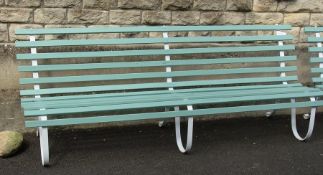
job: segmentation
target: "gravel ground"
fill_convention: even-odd
[[[187,155],[182,155],[176,147],[173,123],[168,123],[164,128],[158,128],[157,125],[149,124],[134,126],[113,127],[93,129],[67,130],[50,130],[50,158],[51,166],[45,168],[41,166],[39,144],[34,134],[25,134],[25,141],[23,150],[16,156],[5,159],[0,159],[0,175],[15,175],[24,174],[31,175],[44,174],[48,175],[55,174],[70,175],[75,174],[79,175],[86,174],[94,175],[99,174],[189,174],[217,174],[221,175],[230,174],[252,174],[259,175],[263,174],[304,175],[323,174],[323,118],[321,113],[317,118],[316,127],[311,140],[306,143],[298,142],[292,135],[290,127],[290,119],[286,117],[275,117],[271,119],[261,118],[250,118],[228,119],[209,121],[197,121],[194,125],[194,140],[192,152]],[[299,127],[306,128],[303,120]]]

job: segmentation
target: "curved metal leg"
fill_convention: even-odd
[[[39,127],[38,129],[39,133],[40,145],[41,153],[42,165],[45,166],[49,165],[49,152],[48,135],[48,128]],[[42,120],[47,120],[47,117],[45,116],[41,116],[43,117],[39,117],[41,121]]]
[[[48,137],[48,128],[39,128],[39,133],[40,143],[41,153],[42,165],[44,166],[49,165],[49,154]]]
[[[301,137],[298,132],[297,128],[296,117],[296,108],[291,108],[291,120],[292,130],[295,137],[300,141],[304,141],[308,140],[311,136],[313,132],[315,121],[316,107],[311,107],[311,111],[309,124],[307,133],[306,133],[305,137]],[[315,98],[313,97],[309,99],[312,101],[315,101]],[[291,102],[294,103],[295,103],[295,99],[291,99]]]
[[[176,139],[177,145],[179,149],[182,153],[187,153],[191,150],[192,146],[193,136],[193,117],[189,117],[188,119],[187,134],[186,147],[184,148],[181,137],[180,117],[175,117],[175,121]],[[189,110],[193,110],[193,108],[190,104],[187,108]],[[175,107],[176,112],[178,109],[179,111],[179,107]]]

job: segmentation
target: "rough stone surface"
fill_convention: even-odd
[[[34,21],[37,23],[47,23],[51,24],[56,23],[65,23],[66,21],[65,17],[66,15],[66,9],[60,8],[43,8],[39,9],[36,9],[34,12]]]
[[[199,20],[200,12],[196,11],[175,11],[173,12],[172,13],[172,24],[177,25],[188,25],[199,24]]]
[[[5,4],[8,6],[19,7],[39,7],[41,4],[41,0],[5,0]]]
[[[299,41],[300,31],[300,27],[292,27],[292,29],[288,31],[286,31],[286,33],[294,36],[293,41],[292,39],[292,43],[297,43]]]
[[[5,0],[0,0],[0,5],[5,5]]]
[[[277,10],[279,11],[286,12],[323,12],[323,0],[295,0],[291,1],[281,1],[279,2]]]
[[[0,42],[4,42],[8,41],[8,31],[7,24],[0,24]]]
[[[212,24],[243,24],[245,20],[245,15],[244,13],[234,12],[202,12],[201,15],[200,23],[203,24],[209,25]]]
[[[281,13],[255,13],[251,12],[253,13],[247,13],[246,16],[246,24],[281,24],[283,21],[283,14]]]
[[[226,8],[226,1],[222,0],[194,0],[194,2],[193,6],[194,10],[214,10],[218,11],[223,10]]]
[[[79,6],[81,5],[81,1],[83,0],[44,0],[44,6],[47,7],[70,7]],[[84,0],[86,1],[88,0]]]
[[[10,41],[21,40],[28,40],[28,36],[20,35],[15,35],[15,30],[19,28],[21,29],[22,28],[42,28],[42,25],[36,24],[10,24],[9,29],[9,37]],[[35,35],[36,39],[37,39],[41,36]]]
[[[310,25],[315,26],[315,25],[319,26],[323,26],[323,14],[311,14]]]
[[[227,0],[227,8],[226,8],[227,10],[240,11],[250,11],[252,10],[253,0]]]
[[[32,18],[32,9],[22,8],[0,8],[0,22],[31,22]]]
[[[69,23],[86,24],[107,24],[108,22],[109,11],[94,10],[86,9],[81,10],[77,10],[71,9],[72,10],[68,10],[68,16],[67,14],[68,21]]]
[[[253,0],[253,11],[261,11],[265,12],[270,11],[276,11],[278,3],[277,0]]]
[[[154,9],[158,9],[159,8],[161,4],[161,0],[118,0],[118,6],[119,8],[128,9],[150,9],[150,10]]]
[[[193,4],[193,0],[163,0],[162,3],[162,8],[166,10],[185,10],[191,8]]]
[[[145,24],[155,25],[160,24],[171,24],[171,12],[167,11],[144,11],[142,15],[142,23]]]
[[[0,157],[7,157],[12,155],[17,152],[20,147],[21,147],[23,140],[23,135],[20,133],[12,131],[4,131],[0,132]]]
[[[140,24],[141,22],[141,13],[140,11],[130,10],[124,11],[126,10],[111,10],[110,13],[110,23],[113,24]]]
[[[83,7],[85,8],[102,9],[113,9],[117,7],[117,0],[84,0],[83,3]]]
[[[310,14],[308,13],[286,13],[284,16],[284,23],[289,24],[296,26],[302,26],[309,25],[310,18]]]

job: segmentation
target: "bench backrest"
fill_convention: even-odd
[[[312,80],[315,84],[315,85],[319,87],[323,87],[322,82],[323,84],[323,46],[322,48],[323,37],[322,33],[323,31],[323,27],[305,27],[304,31],[309,35],[308,39],[306,40],[311,44],[309,47],[308,51],[314,55],[313,57],[312,55],[309,62],[316,66],[311,67],[311,72],[316,75],[313,76]]]
[[[296,66],[286,65],[287,62],[296,60],[296,56],[286,56],[287,51],[295,50],[295,46],[290,44],[286,45],[282,42],[293,40],[293,37],[279,31],[292,29],[290,25],[230,25],[226,26],[152,26],[118,27],[72,28],[20,29],[16,31],[16,35],[30,35],[30,41],[16,41],[16,47],[23,48],[30,48],[29,53],[17,53],[17,59],[31,61],[25,65],[19,66],[19,71],[30,77],[22,77],[19,84],[26,85],[20,94],[24,96],[45,96],[57,94],[69,94],[111,92],[134,91],[165,90],[211,86],[230,86],[264,84],[281,84],[297,80],[297,76],[288,74],[296,72]],[[35,35],[70,35],[74,34],[91,35],[103,33],[120,33],[123,38],[77,39],[35,40]],[[145,36],[132,38],[125,34],[138,33],[160,34],[155,37],[149,37]],[[170,37],[182,34],[178,32],[190,32],[188,36]],[[200,34],[203,36],[192,36]]]

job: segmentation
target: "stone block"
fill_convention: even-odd
[[[142,23],[145,24],[151,25],[155,25],[162,24],[160,25],[167,24],[171,24],[171,12],[167,11],[144,11],[142,14]]]
[[[252,10],[253,0],[227,0],[227,4],[226,9],[230,11],[250,11]]]
[[[18,7],[39,7],[41,4],[41,0],[6,0],[5,1],[6,6],[7,4],[7,6]],[[4,0],[0,1],[0,2],[0,4],[2,4],[1,2],[3,2]]]
[[[294,26],[302,26],[309,25],[310,19],[310,14],[308,13],[288,13],[284,14],[284,23],[293,25]]]
[[[278,3],[277,0],[254,0],[253,3],[253,11],[266,12],[272,11],[276,11]]]
[[[194,25],[199,24],[200,12],[196,11],[173,11],[172,14],[172,24],[177,25]]]
[[[281,24],[283,21],[283,14],[281,13],[259,13],[251,12],[246,14],[246,24]]]
[[[226,1],[222,0],[194,0],[193,9],[196,10],[211,10],[218,11],[225,10],[226,6]]]
[[[82,0],[44,0],[44,6],[47,7],[80,7],[82,3]],[[83,0],[86,1],[88,0]]]
[[[66,17],[66,9],[60,8],[42,8],[40,9],[36,9],[34,12],[34,22],[39,23],[56,24],[60,23],[61,24],[66,22],[65,15]]]
[[[201,16],[200,23],[203,24],[209,25],[214,24],[244,24],[245,20],[245,14],[240,12],[201,12]]]
[[[162,3],[162,8],[165,10],[186,10],[191,8],[193,4],[193,0],[163,0]]]
[[[109,9],[113,9],[117,8],[117,0],[84,0],[83,3],[83,8],[98,9],[103,9],[107,10]]]
[[[134,24],[140,24],[141,22],[141,13],[140,11],[132,10],[111,10],[110,13],[110,23],[113,24],[127,24],[125,25]]]
[[[108,11],[96,10],[85,9],[79,10],[73,9],[69,9],[68,11],[67,20],[68,18],[68,23],[85,24],[107,24],[109,20],[108,17],[109,17],[109,13]]]
[[[32,13],[33,9],[23,8],[0,8],[0,22],[31,22],[32,18]]]
[[[119,0],[118,3],[118,7],[122,9],[139,9],[150,10],[157,9],[159,8],[161,4],[161,0]]]

